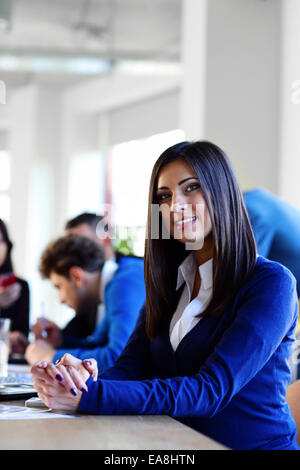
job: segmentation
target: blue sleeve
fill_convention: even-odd
[[[52,359],[52,362],[55,362],[65,354],[69,353],[76,357],[83,359],[94,358],[97,360],[102,343],[105,342],[106,334],[104,333],[108,330],[107,322],[108,324],[107,316],[105,316],[94,332],[93,334],[98,339],[94,340],[93,336],[86,338],[76,338],[69,335],[64,335],[64,338],[62,347],[58,349]]]
[[[54,357],[53,361],[67,352],[81,359],[93,358],[97,361],[100,374],[110,367],[112,367],[126,345],[127,341],[133,330],[140,310],[145,300],[145,287],[142,267],[140,272],[129,270],[119,274],[116,274],[112,281],[107,285],[105,292],[105,317],[93,334],[87,339],[82,348],[68,349],[58,349]]]
[[[261,256],[268,257],[271,249],[277,228],[278,218],[278,214],[276,213],[277,203],[273,196],[263,189],[257,189],[244,193],[244,199],[256,242],[258,252]]]
[[[85,348],[92,347],[92,345],[86,338],[82,338],[74,337],[73,336],[64,334],[63,337],[63,343],[60,349],[61,350],[67,350],[77,348]]]
[[[145,305],[141,310],[133,332],[120,356],[113,367],[107,370],[101,375],[101,379],[122,380],[141,380],[147,378],[153,377],[153,370],[149,346],[149,340],[146,334],[145,327]]]
[[[197,374],[190,377],[181,377],[136,381],[127,380],[123,381],[101,379],[90,384],[89,392],[82,398],[79,409],[83,412],[102,414],[165,414],[175,417],[211,417],[223,409],[231,400],[264,366],[278,347],[287,333],[295,328],[298,306],[294,279],[285,268],[279,265],[276,271],[264,270],[240,297],[240,303],[234,321],[225,331],[214,351],[207,359]]]

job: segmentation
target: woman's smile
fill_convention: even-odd
[[[180,242],[185,243],[197,242],[197,247],[202,247],[205,238],[211,231],[211,223],[206,203],[201,190],[197,176],[188,164],[182,160],[177,160],[166,165],[161,171],[159,175],[157,187],[157,199],[159,203],[163,221],[168,228],[169,226],[170,235]]]
[[[193,216],[189,217],[183,218],[179,220],[174,222],[175,226],[179,229],[184,228],[188,226],[194,226],[196,222],[197,218],[196,216]]]

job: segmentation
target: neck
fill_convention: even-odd
[[[111,245],[110,245],[105,248],[105,261],[106,261],[114,257],[115,253],[114,250]]]
[[[194,251],[194,255],[198,266],[202,265],[214,256],[214,246],[213,244],[212,233],[205,238],[204,244],[201,250]]]
[[[90,297],[94,299],[97,304],[100,303],[101,299],[100,298],[100,285],[101,275],[101,271],[97,272],[99,273],[95,273],[92,277],[91,275],[89,286],[89,293]]]

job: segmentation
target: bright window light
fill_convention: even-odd
[[[120,232],[120,239],[125,238],[126,234],[132,238],[136,255],[143,255],[147,212],[149,184],[153,166],[161,153],[170,146],[182,141],[185,139],[183,130],[176,130],[155,135],[145,139],[132,141],[120,144],[115,146],[112,151],[112,217],[116,230]]]
[[[68,212],[68,217],[73,217],[82,212],[94,212],[98,213],[103,205],[103,195],[104,191],[103,184],[103,172],[101,166],[102,158],[103,156],[100,153],[92,154],[81,155],[73,159],[70,178],[70,186]]]
[[[91,75],[96,75],[109,72],[111,69],[111,63],[107,60],[102,59],[95,57],[89,57],[85,58],[79,57],[63,57],[31,56],[3,55],[0,58],[0,70],[7,71],[32,72],[39,73],[65,73]]]
[[[8,195],[4,194],[0,194],[0,218],[4,220],[6,223],[10,221],[10,198]]]
[[[6,191],[9,189],[11,180],[10,156],[7,151],[0,151],[0,191]]]

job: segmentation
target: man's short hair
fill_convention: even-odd
[[[65,226],[65,230],[68,230],[76,227],[82,224],[86,224],[90,226],[95,232],[98,224],[104,217],[103,215],[98,215],[94,213],[87,213],[87,212],[79,215],[71,219],[67,222]],[[104,231],[108,231],[108,225],[105,225],[104,230]]]
[[[39,268],[42,278],[49,278],[51,273],[54,272],[57,274],[62,275],[68,278],[70,268],[75,266],[79,267],[88,272],[96,272],[102,269],[105,259],[104,250],[98,244],[86,237],[75,235],[66,235],[51,242],[46,248],[42,254]]]

